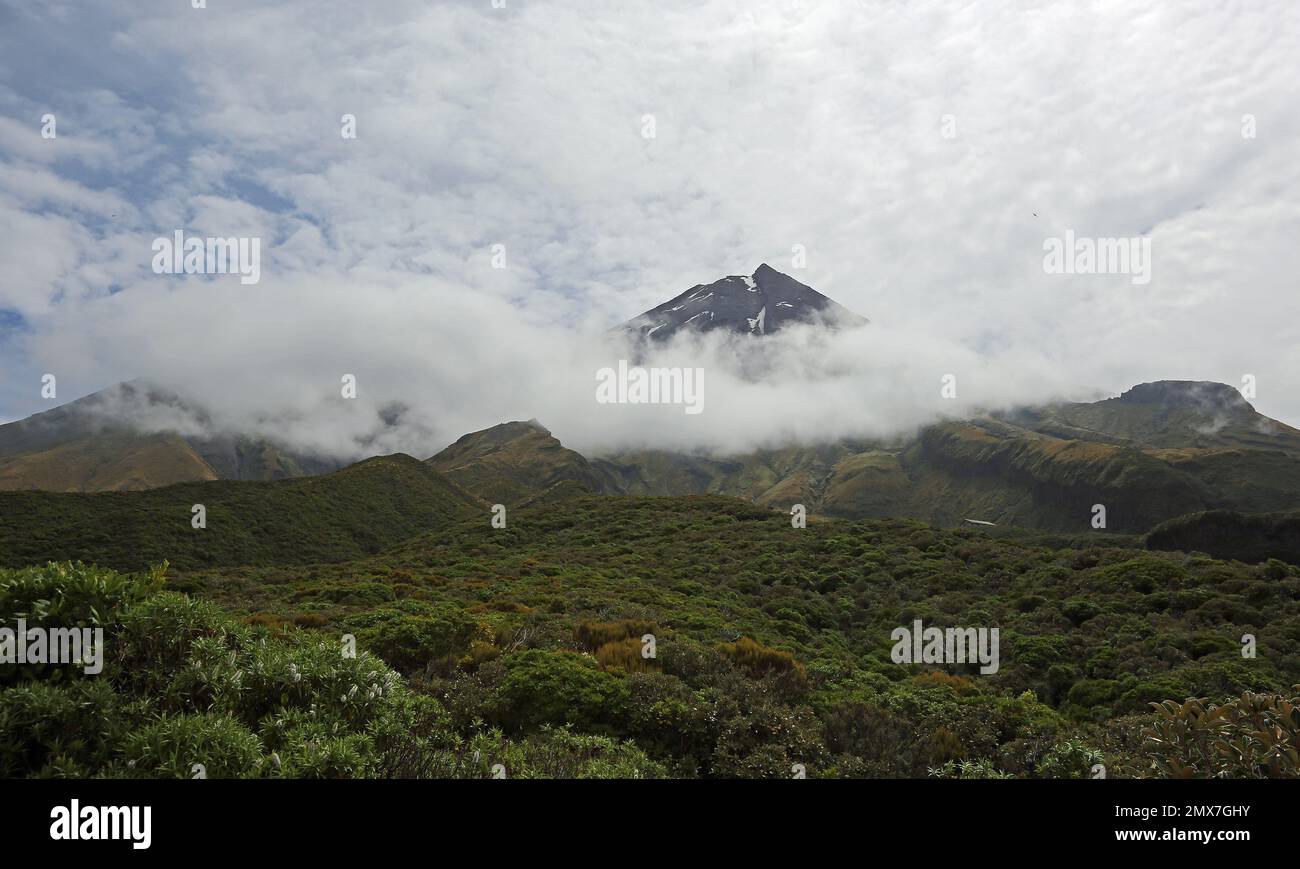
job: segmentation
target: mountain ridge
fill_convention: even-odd
[[[260,438],[251,438],[234,433],[186,434],[179,431],[210,422],[206,412],[172,391],[143,379],[115,384],[100,391],[0,427],[0,491],[35,489],[46,491],[130,491],[198,480],[271,480],[316,475],[341,469],[342,463],[330,459],[304,454]],[[172,430],[141,431],[131,420],[145,413],[171,420]]]
[[[516,506],[541,500],[559,501],[584,491],[604,495],[730,495],[784,511],[797,502],[813,512],[848,518],[906,517],[944,525],[974,522],[1064,532],[1089,529],[1095,507],[1104,506],[1109,531],[1143,534],[1160,522],[1200,511],[1276,512],[1300,508],[1300,430],[1262,415],[1233,387],[1212,382],[1165,380],[1134,385],[1117,396],[1090,402],[1054,402],[938,421],[889,441],[855,438],[787,445],[735,455],[712,455],[651,448],[617,450],[585,456],[565,446],[537,420],[506,422],[464,435],[423,462],[429,469],[483,503]],[[0,490],[132,491],[195,481],[300,479],[338,470],[341,462],[305,454],[261,438],[219,432],[202,406],[147,381],[131,381],[0,428]],[[740,339],[733,349],[743,358],[755,340],[799,323],[817,328],[860,327],[870,322],[764,262],[749,276],[727,276],[707,285],[696,285],[618,327],[639,343],[629,348],[634,356],[647,346],[683,333],[721,333]],[[134,431],[132,422],[150,419],[151,430]]]
[[[827,325],[852,327],[866,325],[869,321],[844,307],[830,298],[763,263],[749,276],[737,275],[727,276],[707,285],[697,284],[665,302],[623,323],[618,329],[648,341],[665,341],[683,332],[705,332],[720,331],[748,335],[761,335],[779,332],[782,328],[797,323],[819,323]]]
[[[518,487],[531,474],[533,496],[564,478],[596,494],[645,496],[720,495],[739,497],[783,511],[800,502],[812,511],[845,518],[905,517],[951,527],[973,520],[1057,532],[1089,532],[1096,504],[1106,508],[1106,530],[1141,534],[1162,521],[1211,508],[1266,513],[1300,506],[1300,432],[1255,412],[1248,402],[1231,399],[1222,383],[1156,382],[1137,386],[1117,399],[990,417],[944,421],[922,428],[915,437],[892,443],[847,439],[825,444],[760,450],[741,455],[717,456],[648,449],[587,457],[566,448],[543,428],[546,458],[517,436],[523,423],[504,424],[462,437],[459,448],[493,456],[491,473],[465,474],[457,480],[482,499],[527,498]],[[1228,400],[1238,417],[1212,434],[1199,423],[1222,408],[1217,404],[1203,407],[1194,394],[1216,394]],[[1060,429],[1060,415],[1092,421],[1097,427],[1089,437],[1066,437]],[[1127,412],[1150,403],[1136,399],[1161,395],[1172,413],[1158,419]],[[565,473],[542,477],[525,469],[551,466],[562,455]],[[1249,442],[1240,439],[1242,428],[1257,432]]]
[[[1208,510],[1266,513],[1300,509],[1300,430],[1260,414],[1231,386],[1197,381],[1154,381],[1097,402],[1066,402],[931,424],[910,437],[887,442],[851,438],[817,445],[794,445],[725,456],[652,449],[608,452],[588,457],[566,447],[536,420],[507,422],[465,435],[423,463],[483,503],[515,506],[543,499],[556,500],[582,491],[606,495],[730,495],[783,511],[800,502],[813,512],[848,518],[907,517],[949,527],[971,520],[1057,532],[1086,531],[1094,504],[1106,506],[1109,531],[1143,534],[1161,522]],[[73,430],[67,438],[49,430],[57,414],[17,428],[0,427],[0,445],[36,447],[35,451],[0,457],[0,488],[54,491],[147,491],[181,482],[227,480],[203,455],[213,455],[215,441],[194,442],[172,433],[133,435],[119,426]],[[248,442],[249,451],[225,471],[290,479],[315,477],[271,446]]]
[[[593,492],[601,491],[601,479],[584,456],[565,447],[543,426],[535,420],[504,423],[465,435],[427,460],[426,464],[489,503],[515,506],[564,481],[569,481]]]

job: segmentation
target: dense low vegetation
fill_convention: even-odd
[[[476,728],[469,736],[456,732],[442,703],[413,689],[379,658],[363,650],[349,657],[340,641],[299,631],[274,632],[233,619],[213,604],[164,590],[161,570],[137,578],[66,563],[18,571],[0,571],[0,611],[42,622],[48,598],[65,602],[48,623],[67,624],[69,619],[106,630],[105,671],[93,678],[69,667],[4,668],[0,689],[0,776],[79,777],[490,777],[496,767],[515,777],[548,776],[652,777],[664,771],[634,746],[599,736],[546,727],[523,738],[508,739],[496,728]]]
[[[87,494],[34,491],[0,492],[0,566],[16,567],[52,560],[82,560],[124,570],[142,570],[167,559],[179,569],[250,564],[293,564],[346,561],[363,557],[417,534],[478,512],[477,501],[410,456],[395,455],[371,459],[330,475],[269,482],[223,481],[178,484],[152,490]],[[192,527],[194,504],[206,507],[206,528]]]
[[[730,498],[683,498],[572,498],[511,511],[506,529],[492,529],[486,512],[349,564],[245,566],[133,577],[67,565],[0,573],[0,618],[11,618],[38,597],[70,601],[120,588],[88,610],[110,627],[113,651],[104,676],[65,679],[46,672],[10,678],[0,698],[0,772],[7,774],[184,774],[211,745],[223,746],[208,775],[491,775],[497,763],[507,775],[768,776],[943,776],[1086,777],[1101,763],[1109,775],[1296,775],[1293,684],[1300,680],[1300,569],[1276,561],[1254,566],[1118,546],[1058,550],[904,521],[816,521],[794,530],[787,517]],[[976,665],[899,665],[890,660],[890,631],[918,619],[928,626],[998,627],[1001,635],[999,671],[981,676]],[[1228,711],[1194,726],[1168,726],[1170,699],[1184,718],[1197,716],[1186,698],[1200,698],[1204,709],[1265,706],[1282,735],[1244,755],[1225,753],[1249,728],[1227,729]],[[344,634],[356,637],[357,658],[341,656]],[[1249,634],[1255,657],[1241,654]]]
[[[1216,558],[1255,563],[1276,559],[1300,565],[1300,511],[1254,514],[1225,510],[1213,510],[1200,512],[1170,520],[1157,526],[1145,538],[1146,547],[1155,550],[1204,552]]]
[[[1246,693],[1222,703],[1209,703],[1193,698],[1180,704],[1172,700],[1156,705],[1157,718],[1152,725],[1144,730],[1144,740],[1158,773],[1176,778],[1194,778],[1209,775],[1243,778],[1279,778],[1300,776],[1300,695],[1300,684],[1284,695]]]

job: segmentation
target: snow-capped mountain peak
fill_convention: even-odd
[[[693,286],[677,296],[625,323],[622,328],[654,341],[666,340],[682,330],[703,331],[722,330],[744,334],[761,335],[773,333],[792,323],[822,322],[829,326],[853,326],[867,324],[867,320],[850,311],[826,296],[763,263],[751,276],[727,276],[710,284]]]

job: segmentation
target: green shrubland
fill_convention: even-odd
[[[71,563],[0,573],[0,620],[24,613],[104,625],[112,650],[102,676],[9,668],[0,684],[0,775],[188,775],[193,762],[207,765],[209,775],[490,777],[569,776],[789,777],[800,767],[811,777],[1087,777],[1099,763],[1109,777],[1184,775],[1296,775],[1283,735],[1238,747],[1253,724],[1285,729],[1296,704],[1288,689],[1300,678],[1300,570],[1275,562],[1253,565],[1110,545],[1061,549],[899,520],[815,522],[794,530],[785,516],[727,498],[576,498],[512,510],[505,530],[476,517],[415,537],[367,558],[339,564],[250,564],[237,567],[124,575]],[[890,660],[890,631],[918,619],[928,626],[999,627],[1001,667],[987,676],[975,664],[899,665]],[[1168,724],[1168,700],[1216,710],[1245,696],[1272,698],[1271,712],[1252,706],[1242,721],[1217,712],[1214,729]],[[344,634],[356,637],[356,659],[339,653]]]

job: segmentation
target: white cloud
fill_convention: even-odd
[[[811,387],[778,376],[761,402],[744,382],[731,384],[739,404],[783,408],[758,419],[730,407],[725,378],[709,380],[709,409],[696,420],[654,426],[664,439],[736,447],[791,433],[902,430],[930,414],[939,376],[954,372],[978,399],[1029,400],[1092,386],[1117,391],[1145,379],[1258,379],[1261,411],[1300,422],[1300,303],[1295,290],[1300,209],[1294,104],[1300,9],[1284,1],[1227,10],[1213,3],[978,4],[860,2],[511,2],[504,11],[483,3],[246,2],[189,7],[112,3],[85,20],[27,5],[1,38],[0,307],[20,310],[31,330],[0,345],[0,415],[42,410],[33,377],[54,369],[83,392],[135,375],[193,382],[240,420],[289,402],[296,439],[342,449],[371,432],[375,406],[405,400],[411,427],[383,446],[408,449],[506,419],[538,416],[567,442],[593,449],[646,430],[638,414],[594,416],[581,332],[611,326],[689,287],[768,262],[874,320],[864,344],[826,349],[848,375]],[[150,239],[178,228],[201,234],[263,236],[262,284],[156,277],[148,272]],[[1070,229],[1092,236],[1151,235],[1154,279],[1043,274],[1042,240]],[[324,399],[343,371],[356,370],[373,408],[340,410]],[[43,110],[59,114],[60,140],[32,138]],[[358,139],[339,137],[341,114],[357,115]],[[491,269],[491,245],[505,244],[510,268]],[[807,247],[807,269],[790,269],[792,246]],[[1257,138],[1241,137],[1244,114],[1256,117]],[[656,138],[641,137],[643,115],[654,115]],[[941,135],[943,116],[953,115],[956,136]]]

